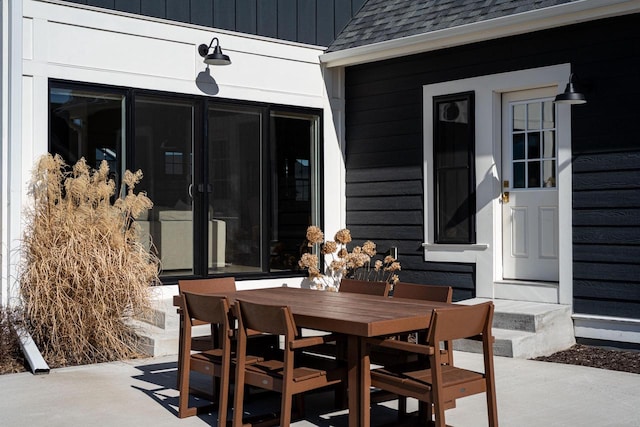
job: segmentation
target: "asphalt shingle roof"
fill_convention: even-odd
[[[577,0],[368,0],[331,45],[328,50],[330,52],[416,35],[515,14],[572,2]]]

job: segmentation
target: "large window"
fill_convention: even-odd
[[[124,169],[142,170],[144,177],[137,190],[146,191],[154,205],[152,211],[138,219],[143,243],[161,259],[162,277],[169,283],[178,277],[232,274],[236,276],[295,271],[308,224],[319,223],[319,113],[315,110],[178,95],[123,88],[114,89],[52,81],[50,85],[50,151],[62,155],[70,165],[83,156],[96,168],[104,158],[118,177]]]
[[[475,194],[473,93],[434,97],[434,152],[435,218],[435,243],[464,244],[475,243]]]

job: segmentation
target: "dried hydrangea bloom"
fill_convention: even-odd
[[[306,238],[308,242],[308,246],[312,246],[315,244],[323,243],[322,242],[324,238],[324,235],[320,228],[316,226],[309,226],[307,230],[306,237]]]
[[[312,267],[317,269],[318,262],[318,258],[317,255],[308,253],[304,253],[298,263],[298,265],[302,268],[307,268],[311,269]]]
[[[389,266],[385,268],[385,271],[396,271],[401,270],[401,267],[399,262],[392,262]]]
[[[316,267],[309,267],[308,271],[308,275],[310,278],[314,278],[321,277],[321,275],[319,269]]]
[[[325,255],[334,253],[337,249],[337,243],[333,241],[326,241],[322,247],[322,254],[326,254]]]
[[[370,262],[370,257],[362,252],[353,252],[349,254],[345,257],[347,268],[351,269],[355,269],[359,268],[364,267],[364,265]]]
[[[393,275],[392,276],[390,280],[391,283],[395,285],[395,284],[399,282],[399,276],[395,274]]]
[[[352,240],[349,229],[340,229],[335,235],[334,240],[339,243],[345,245],[351,242]]]
[[[355,254],[360,254],[362,251],[362,247],[358,246],[357,246],[353,248],[352,253]]]
[[[346,264],[345,260],[341,259],[337,259],[339,260],[333,260],[330,264],[330,269],[335,272],[336,272],[340,271],[344,269]]]
[[[366,241],[363,245],[362,247],[362,251],[366,254],[372,257],[376,255],[376,245],[374,242],[370,241]]]
[[[338,251],[337,256],[340,258],[346,258],[348,255],[348,251],[344,248],[343,248]]]
[[[381,270],[383,266],[383,262],[380,260],[376,260],[374,266],[374,267],[376,271],[380,271]]]
[[[397,260],[395,260],[395,258],[390,255],[387,255],[384,259],[384,264],[390,264]]]

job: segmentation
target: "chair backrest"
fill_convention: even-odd
[[[284,335],[287,340],[294,339],[298,334],[293,316],[288,306],[261,304],[245,301],[239,299],[236,301],[237,315],[239,324],[245,331],[249,330],[280,335]]]
[[[443,341],[474,337],[482,334],[483,341],[492,340],[491,330],[494,308],[493,302],[489,301],[488,302],[475,305],[466,306],[462,305],[433,310],[429,331],[428,340],[429,344],[434,346]]]
[[[224,329],[229,329],[230,319],[230,312],[229,303],[226,297],[222,296],[207,294],[203,294],[188,292],[183,292],[184,302],[185,318],[190,320],[192,324],[200,322],[222,325]]]
[[[368,281],[352,279],[342,278],[338,290],[340,292],[356,293],[363,294],[384,296],[388,296],[390,291],[390,284],[386,282]]]
[[[402,282],[398,282],[394,284],[393,297],[433,301],[452,303],[452,288],[449,286],[427,285]]]
[[[178,280],[179,293],[188,292],[203,294],[232,292],[236,290],[235,277],[223,277],[221,278],[194,279]]]

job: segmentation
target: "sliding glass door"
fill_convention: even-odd
[[[149,91],[130,88],[113,88],[67,82],[51,81],[50,86],[50,152],[61,154],[71,165],[84,156],[91,167],[98,167],[102,159],[107,161],[118,186],[121,173],[126,169],[142,171],[143,177],[135,191],[145,191],[154,204],[152,210],[137,218],[141,242],[160,259],[163,282],[174,283],[179,278],[225,275],[251,277],[292,273],[299,270],[298,261],[304,248],[306,229],[311,224],[320,224],[320,116],[317,110]]]

